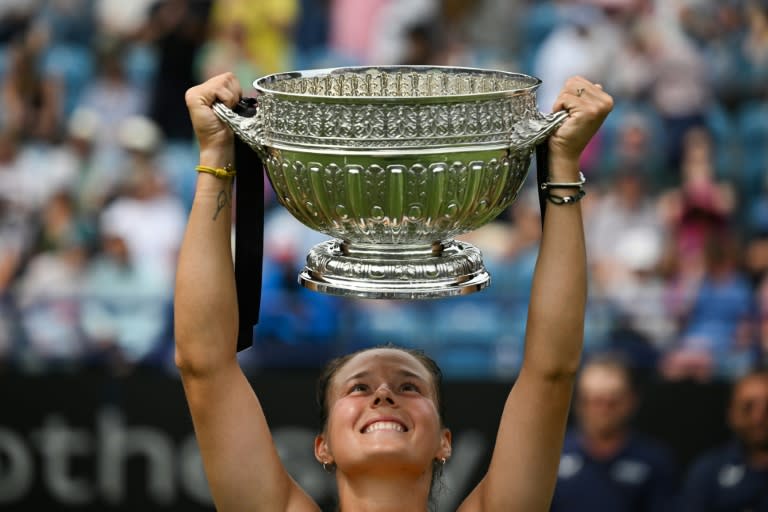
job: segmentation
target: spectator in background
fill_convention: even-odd
[[[157,53],[157,73],[153,80],[150,92],[149,116],[158,125],[169,141],[188,141],[192,139],[193,132],[183,99],[185,91],[197,82],[194,63],[199,49],[205,42],[208,34],[206,29],[213,0],[159,0],[153,7],[139,36],[142,42],[153,45]],[[257,6],[262,2],[256,2],[251,4]]]
[[[0,197],[6,198],[13,207],[23,214],[30,216],[41,210],[53,195],[61,190],[70,188],[77,176],[78,170],[76,160],[58,144],[39,144],[33,143],[11,130],[4,131],[0,127]]]
[[[146,114],[148,109],[147,105],[148,101],[144,91],[128,81],[125,70],[125,47],[123,42],[115,39],[101,39],[96,51],[98,57],[96,74],[80,96],[77,106],[78,110],[84,110],[97,115],[99,124],[103,127],[117,127],[125,120],[132,117]],[[95,133],[96,137],[94,141],[97,145],[97,151],[109,153],[120,152],[116,129],[103,129]]]
[[[66,192],[55,194],[43,210],[40,233],[32,255],[16,283],[16,291],[20,322],[23,328],[25,345],[21,351],[22,363],[30,370],[46,370],[67,367],[79,367],[85,352],[85,342],[79,327],[79,317],[81,282],[87,259],[87,247],[85,238],[79,228],[73,200]]]
[[[247,28],[241,19],[229,19],[226,23],[222,22],[213,36],[202,46],[198,55],[198,75],[204,80],[227,71],[232,71],[242,84],[251,84],[262,75],[262,71],[258,65],[258,61],[249,51]]]
[[[681,280],[690,283],[696,283],[704,273],[705,247],[710,238],[726,235],[731,225],[736,205],[736,198],[732,184],[717,179],[715,173],[711,135],[703,128],[693,128],[686,135],[684,139],[681,158],[681,168],[682,180],[679,186],[667,190],[659,199],[662,215],[674,236],[676,256],[680,260]]]
[[[478,53],[487,55],[491,62],[487,63],[488,67],[503,69],[519,69],[523,68],[520,56],[523,45],[527,42],[525,35],[526,26],[530,21],[530,14],[525,8],[523,0],[485,0],[474,2],[467,23],[467,32],[472,46]]]
[[[642,105],[647,100],[655,79],[655,56],[658,50],[655,40],[657,36],[652,25],[647,18],[641,18],[630,25],[614,56],[614,65],[608,79],[608,87],[616,92],[622,98],[635,105]]]
[[[558,91],[557,87],[567,76],[578,75],[596,83],[605,84],[611,73],[615,53],[620,41],[620,31],[603,15],[603,11],[597,7],[589,5],[572,5],[563,1],[562,14],[563,22],[553,29],[539,47],[533,62],[533,73],[543,81],[537,95],[540,110],[546,112],[550,111]],[[581,166],[587,176],[596,164],[598,156],[602,152],[603,134],[602,130],[592,140],[582,156]]]
[[[696,290],[691,311],[686,315],[678,346],[669,351],[660,369],[666,378],[677,380],[691,377],[703,381],[713,378],[733,379],[743,374],[754,363],[757,356],[753,319],[755,307],[752,289],[747,277],[739,268],[738,242],[732,238],[710,237],[705,250],[705,273]]]
[[[768,80],[768,0],[749,0],[744,3],[744,16],[748,24],[748,30],[742,48],[744,58],[745,68],[741,68],[738,81],[744,84],[747,88],[742,97],[742,101],[765,100],[768,94],[765,85]]]
[[[752,372],[740,378],[734,385],[727,413],[727,422],[734,436],[732,441],[701,456],[694,461],[687,475],[678,508],[679,512],[732,512],[739,511],[768,512],[768,371],[764,369]]]
[[[615,324],[609,336],[609,344],[614,351],[624,354],[634,369],[641,369],[655,373],[660,355],[666,352],[675,341],[678,333],[678,319],[669,311],[665,302],[666,294],[666,284],[659,269],[662,258],[663,241],[657,234],[648,230],[638,229],[624,234],[618,242],[615,253],[622,264],[622,272],[602,283],[605,287],[602,295],[610,304],[615,317]]]
[[[743,103],[751,98],[747,91],[753,86],[746,77],[747,64],[743,57],[744,40],[747,33],[746,4],[740,0],[729,1],[712,3],[708,8],[715,13],[709,12],[707,17],[711,26],[711,36],[702,41],[703,48],[711,78],[713,92],[718,102],[726,111],[731,112],[738,110]],[[739,80],[734,80],[734,76],[739,76]]]
[[[329,45],[330,27],[330,14],[331,0],[299,0],[299,7],[293,29],[293,40],[295,47],[295,65],[301,69],[330,67],[323,62],[330,57]]]
[[[613,173],[624,168],[638,169],[645,176],[643,180],[649,194],[656,195],[660,189],[673,185],[678,185],[677,181],[668,179],[669,174],[663,164],[663,155],[659,148],[657,131],[651,116],[638,112],[629,112],[621,116],[611,144],[607,146],[605,151],[601,158],[602,162],[599,173],[589,177],[598,180],[601,184],[605,184],[614,178]]]
[[[170,290],[175,272],[175,260],[184,230],[186,210],[182,201],[170,192],[164,170],[158,163],[156,153],[162,142],[162,134],[152,121],[142,116],[126,120],[118,129],[120,142],[128,157],[122,172],[125,177],[122,188],[113,200],[101,213],[101,222],[111,226],[111,233],[118,235],[127,245],[132,263],[139,266],[149,266],[159,273]]]
[[[105,130],[101,114],[92,110],[82,108],[75,110],[68,120],[62,149],[67,152],[75,163],[77,174],[72,183],[72,191],[76,198],[79,213],[83,216],[85,221],[93,224],[97,216],[116,192],[122,180],[120,163],[123,155],[116,149],[104,149],[99,140]]]
[[[760,357],[763,365],[768,365],[768,274],[765,274],[758,285],[756,293],[758,308],[758,337]]]
[[[215,0],[212,7],[210,19],[214,32],[219,34],[223,31],[230,31],[235,24],[243,37],[244,52],[252,59],[251,64],[259,70],[261,75],[291,70],[293,47],[291,36],[297,15],[298,0],[260,0],[256,2],[248,0]],[[244,83],[246,85],[251,83],[255,77]]]
[[[373,36],[379,26],[377,21],[379,13],[390,4],[392,0],[370,0],[363,2],[356,0],[330,0],[329,13],[329,46],[332,53],[348,64],[370,64],[374,62],[372,54]]]
[[[33,18],[39,7],[40,0],[4,0],[0,5],[0,48],[4,48],[8,44],[14,41],[20,40],[26,33]]]
[[[93,77],[93,64],[92,45],[95,41],[93,10],[93,0],[49,0],[42,3],[33,22],[28,39],[30,46],[38,51],[41,75],[48,81],[55,83],[59,89],[57,97],[59,122],[54,128],[60,130],[63,122],[75,108],[79,95]]]
[[[23,255],[28,242],[30,228],[28,226],[23,215],[16,211],[5,198],[0,197],[0,370],[11,358],[15,343],[18,337],[16,325],[18,318],[11,292],[11,286],[24,261]]]
[[[435,0],[390,0],[376,13],[375,22],[376,29],[371,35],[371,52],[367,64],[390,65],[398,64],[404,61],[408,56],[409,45],[413,44],[412,31],[414,27],[434,24],[439,15],[439,3]]]
[[[44,74],[40,68],[40,50],[22,39],[11,44],[7,51],[7,69],[2,82],[2,95],[3,111],[0,115],[6,129],[15,131],[20,137],[49,139],[54,138],[62,122],[62,100],[64,91],[62,82],[52,76]]]
[[[672,511],[677,490],[677,472],[675,463],[665,448],[633,431],[631,427],[631,419],[639,403],[628,367],[619,359],[607,356],[589,360],[583,367],[577,381],[574,408],[576,424],[566,435],[551,512],[586,512],[657,512]]]
[[[543,81],[538,93],[539,104],[542,111],[549,111],[558,92],[558,88],[566,76],[579,75],[598,83],[605,83],[619,39],[615,30],[606,22],[600,10],[596,7],[583,5],[563,7],[563,23],[555,28],[541,44],[535,57],[533,73]]]
[[[692,128],[706,126],[706,114],[712,103],[711,88],[709,84],[706,64],[701,54],[690,39],[683,34],[660,28],[656,31],[655,46],[656,50],[654,62],[655,78],[650,94],[651,103],[658,113],[664,128],[665,163],[670,172],[675,172],[681,167],[684,139]]]
[[[163,336],[169,334],[170,318],[170,289],[165,276],[153,265],[138,261],[130,254],[130,248],[123,235],[123,227],[106,218],[101,228],[101,247],[84,274],[83,303],[80,320],[89,343],[88,354],[90,361],[118,372],[128,371],[138,364],[148,363],[151,357],[162,353]],[[149,216],[147,222],[154,222]]]
[[[666,237],[666,230],[658,213],[655,198],[649,193],[645,168],[626,165],[616,169],[612,178],[612,187],[608,193],[595,199],[595,203],[590,210],[585,224],[590,258],[590,266],[594,273],[594,278],[598,287],[610,294],[613,286],[631,274],[630,263],[623,258],[627,253],[622,251],[623,243],[631,243],[639,236],[643,236],[647,239],[651,249],[662,244]],[[651,266],[656,262],[650,261]]]
[[[152,7],[159,0],[94,0],[94,16],[98,24],[99,32],[106,37],[130,40],[136,38],[146,24]]]

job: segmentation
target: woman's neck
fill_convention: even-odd
[[[426,512],[428,508],[429,493],[431,480],[431,474],[427,473],[414,477],[412,473],[404,472],[400,475],[394,476],[390,474],[385,477],[381,475],[366,475],[350,477],[344,474],[337,474],[337,482],[340,508],[341,512],[353,511],[358,512]]]

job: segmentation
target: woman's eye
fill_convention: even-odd
[[[414,384],[410,383],[406,383],[401,386],[401,390],[403,391],[410,392],[418,392],[420,391],[418,387]]]
[[[362,392],[367,390],[368,389],[366,385],[364,384],[359,383],[354,385],[350,388],[350,392]]]

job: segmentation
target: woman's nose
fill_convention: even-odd
[[[391,391],[387,385],[383,384],[377,388],[374,394],[374,405],[379,405],[383,403],[390,405],[394,405],[393,397]]]

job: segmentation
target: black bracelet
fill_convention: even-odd
[[[551,194],[547,194],[546,197],[550,202],[557,205],[570,204],[575,203],[579,201],[586,195],[586,191],[581,187],[576,194],[567,196],[560,196]]]

